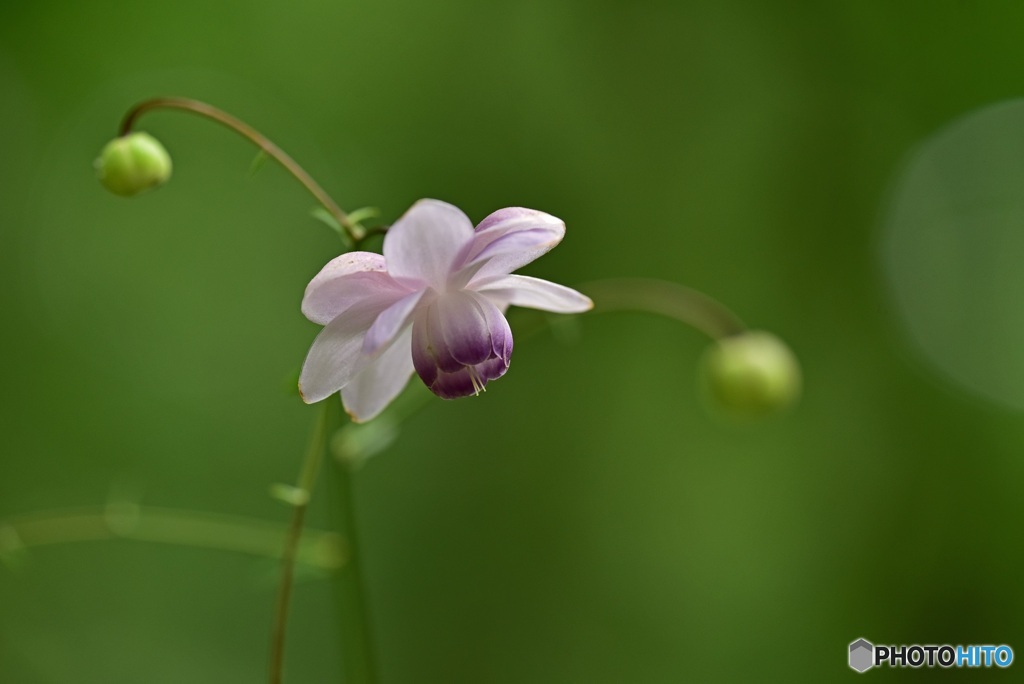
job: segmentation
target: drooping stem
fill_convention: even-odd
[[[346,232],[354,244],[366,236],[330,196],[293,158],[265,136],[241,120],[211,105],[193,99],[173,97],[163,97],[148,100],[136,105],[126,113],[121,124],[119,135],[123,136],[130,133],[138,118],[148,111],[159,109],[174,109],[194,113],[217,122],[233,130],[249,140],[278,162],[302,184],[331,215]]]
[[[271,640],[270,661],[270,684],[282,683],[286,628],[292,590],[296,558],[308,503],[327,447],[332,409],[337,402],[325,401],[319,406],[313,429],[297,483],[293,514],[282,556],[282,570]]]
[[[628,311],[644,311],[670,317],[693,327],[715,340],[745,332],[746,327],[735,314],[718,301],[696,290],[671,282],[651,279],[633,278],[616,278],[595,281],[580,286],[580,290],[589,295],[595,302],[595,312]]]
[[[335,588],[343,648],[342,657],[346,684],[374,684],[377,680],[374,650],[365,586],[363,578],[353,495],[353,472],[354,462],[332,457],[332,492],[336,500],[331,507],[337,522],[332,526],[343,535],[347,543],[347,562],[338,569],[334,576]]]

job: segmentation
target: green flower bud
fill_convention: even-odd
[[[172,169],[171,158],[161,143],[148,134],[139,132],[126,135],[113,140],[105,146],[95,164],[100,182],[113,193],[121,196],[130,197],[160,185],[169,179]]]
[[[774,335],[761,331],[749,331],[718,340],[706,353],[702,365],[703,376],[710,395],[716,404],[732,414],[749,417],[766,415],[785,408],[794,403],[800,394],[801,374],[798,361],[787,345]]]

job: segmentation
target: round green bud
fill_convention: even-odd
[[[774,335],[761,331],[749,331],[718,340],[703,357],[702,370],[706,386],[714,402],[730,413],[748,417],[764,416],[790,406],[798,398],[801,388],[801,374],[798,361],[787,345]]]
[[[99,180],[109,191],[121,196],[130,197],[156,187],[168,180],[172,170],[171,158],[161,143],[147,133],[137,132],[114,139],[105,146],[95,164]]]

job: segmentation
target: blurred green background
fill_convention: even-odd
[[[787,416],[747,425],[708,413],[694,382],[704,339],[676,323],[644,314],[586,315],[574,344],[543,333],[517,345],[512,371],[480,399],[430,403],[405,424],[396,444],[357,473],[356,495],[383,682],[539,682],[824,681],[857,676],[845,663],[848,642],[1008,644],[1024,654],[1021,530],[1024,426],[1019,413],[961,392],[921,361],[906,340],[880,263],[881,223],[891,185],[912,148],[955,116],[1022,92],[1024,6],[1012,0],[787,2],[320,2],[5,2],[0,20],[0,516],[105,503],[114,490],[152,505],[286,522],[289,509],[267,496],[269,483],[294,481],[314,411],[284,390],[318,330],[298,310],[305,283],[338,251],[337,237],[307,216],[313,201],[272,163],[250,179],[251,146],[214,124],[177,112],[149,114],[139,126],[162,139],[175,159],[175,178],[160,191],[127,202],[102,191],[90,165],[129,105],[167,93],[205,99],[252,123],[301,161],[348,208],[379,205],[390,222],[421,196],[457,203],[475,220],[509,204],[543,209],[567,221],[565,243],[523,272],[571,284],[612,276],[656,277],[694,286],[722,299],[753,327],[772,330],[792,344],[806,371],[805,400]],[[39,547],[0,572],[0,681],[11,684],[241,682],[264,680],[277,563],[224,551],[116,540]],[[330,583],[313,575],[297,585],[289,639],[288,682],[339,682],[341,668]],[[326,479],[311,511],[311,526],[328,526]],[[1013,670],[960,673],[963,678],[1013,677]],[[890,670],[864,675],[888,681],[920,673]]]

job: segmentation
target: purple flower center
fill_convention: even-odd
[[[505,318],[495,305],[486,298],[472,291],[459,290],[437,296],[419,311],[413,323],[412,340],[413,363],[417,373],[430,390],[442,398],[451,399],[481,393],[489,381],[501,377],[509,367],[513,344],[511,331]]]

